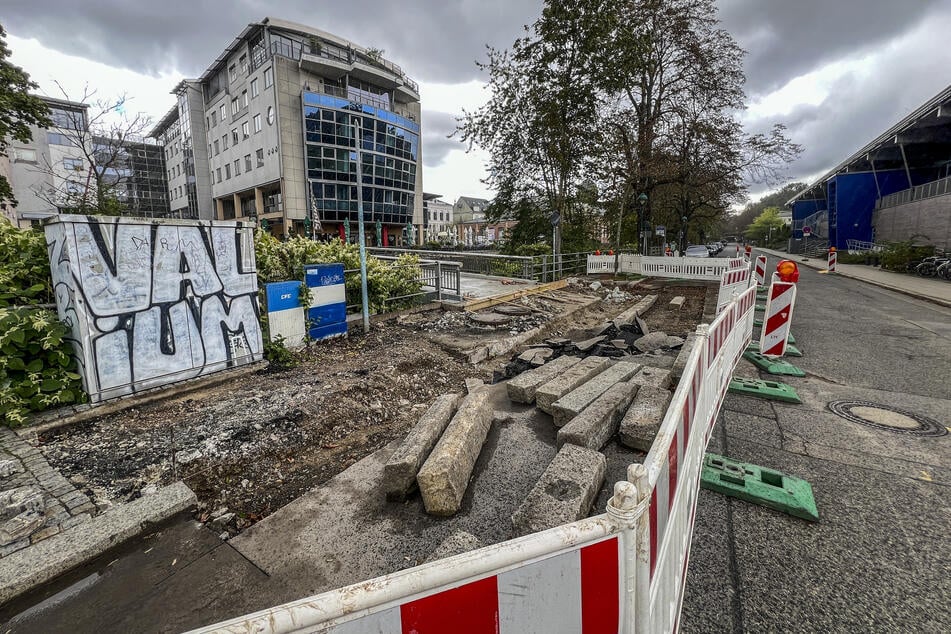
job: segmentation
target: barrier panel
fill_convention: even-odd
[[[613,274],[615,271],[615,255],[589,255],[587,258],[587,274]],[[623,254],[619,258],[625,257]]]
[[[648,276],[665,277],[702,280],[719,281],[723,272],[735,267],[733,259],[725,258],[695,258],[685,257],[677,258],[655,257],[642,257],[640,261],[640,274]]]
[[[747,267],[742,268],[732,269],[723,272],[721,276],[721,280],[718,294],[716,314],[719,314],[729,304],[733,297],[734,293],[738,294],[750,285],[751,279],[750,269]]]
[[[767,256],[761,255],[756,257],[755,262],[755,283],[759,288],[765,285],[766,278]]]
[[[629,465],[627,480],[616,483],[605,514],[412,568],[196,630],[200,632],[220,632],[270,634],[316,631],[395,634],[458,631],[522,632],[621,632],[642,634],[677,631],[683,595],[704,454],[734,368],[751,339],[756,289],[750,286],[732,300],[710,325],[698,325],[697,338],[659,431],[643,463]]]

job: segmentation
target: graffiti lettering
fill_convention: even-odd
[[[128,218],[109,219],[66,216],[45,227],[59,315],[71,325],[71,339],[88,394],[95,401],[190,378],[260,358],[262,350],[252,232],[233,223],[183,222],[170,223]]]

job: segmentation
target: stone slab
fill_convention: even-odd
[[[419,470],[423,465],[451,420],[463,398],[461,394],[445,394],[438,397],[427,410],[384,466],[384,486],[388,501],[403,501],[416,487],[416,477]]]
[[[463,530],[459,530],[454,532],[441,542],[426,559],[424,563],[430,562],[478,549],[485,545],[473,534]]]
[[[160,489],[155,493],[115,507],[92,519],[31,546],[0,559],[0,603],[6,602],[99,555],[109,549],[147,529],[149,525],[161,522],[197,504],[197,496],[181,481]]]
[[[598,451],[617,433],[620,421],[633,401],[641,386],[630,381],[617,383],[606,391],[567,424],[559,430],[557,438],[558,446],[562,447],[566,444],[572,444]]]
[[[681,308],[684,304],[685,300],[685,296],[674,296],[669,303],[672,307]]]
[[[537,407],[546,413],[553,414],[552,405],[556,401],[603,371],[611,364],[611,360],[603,357],[588,357],[574,365],[537,389],[535,397]]]
[[[482,389],[471,393],[465,398],[437,444],[417,475],[417,482],[427,514],[443,516],[451,516],[459,510],[475,463],[478,458],[492,422],[493,412],[489,402],[489,390]]]
[[[562,447],[526,498],[512,516],[512,523],[517,535],[525,535],[569,523],[586,517],[605,477],[606,459],[602,453],[567,443]]]
[[[679,352],[671,370],[671,379],[676,385],[680,380],[683,374],[689,357],[697,337],[694,332],[688,335]]]
[[[551,412],[556,426],[561,427],[565,425],[614,385],[622,381],[626,381],[641,369],[639,365],[634,363],[617,363],[598,374],[577,388],[560,398],[551,405]]]
[[[672,372],[669,370],[665,370],[654,367],[644,366],[628,380],[639,385],[654,387],[658,388],[669,389],[671,385],[671,378]]]
[[[568,356],[562,356],[549,362],[538,368],[526,371],[507,382],[506,387],[509,399],[514,402],[527,403],[534,403],[537,389],[582,360],[578,357]]]
[[[618,315],[612,320],[615,325],[619,327],[624,324],[635,323],[635,317],[641,316],[654,305],[657,299],[657,295],[647,295],[636,304],[627,310]]]
[[[651,386],[641,386],[635,398],[621,421],[619,432],[620,442],[627,447],[640,451],[647,452],[651,446],[662,422],[672,396],[671,391]]]

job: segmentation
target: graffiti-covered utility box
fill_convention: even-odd
[[[310,306],[305,309],[300,300],[301,281],[270,282],[265,285],[269,335],[272,341],[280,338],[287,347],[299,347],[307,340],[319,340],[347,334],[346,307],[343,264],[311,264],[304,267],[305,282],[310,294]]]
[[[44,224],[59,317],[67,324],[85,388],[92,403],[215,372],[263,358],[252,225],[238,222],[58,215]]]

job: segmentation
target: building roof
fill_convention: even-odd
[[[947,162],[951,154],[951,85],[936,95],[791,198],[786,204],[791,205],[798,200],[820,197],[827,180],[838,174],[853,172],[867,172],[875,170],[904,169],[907,160],[908,168],[928,167]]]
[[[43,95],[32,95],[47,103],[48,105],[65,107],[77,109],[88,110],[89,105],[85,103],[56,98]]]
[[[152,138],[159,138],[173,123],[179,119],[178,104],[172,106],[153,128],[149,133],[148,136]]]
[[[456,200],[457,204],[463,202],[471,207],[478,205],[487,206],[485,205],[491,204],[489,200],[473,197],[461,196]]]

